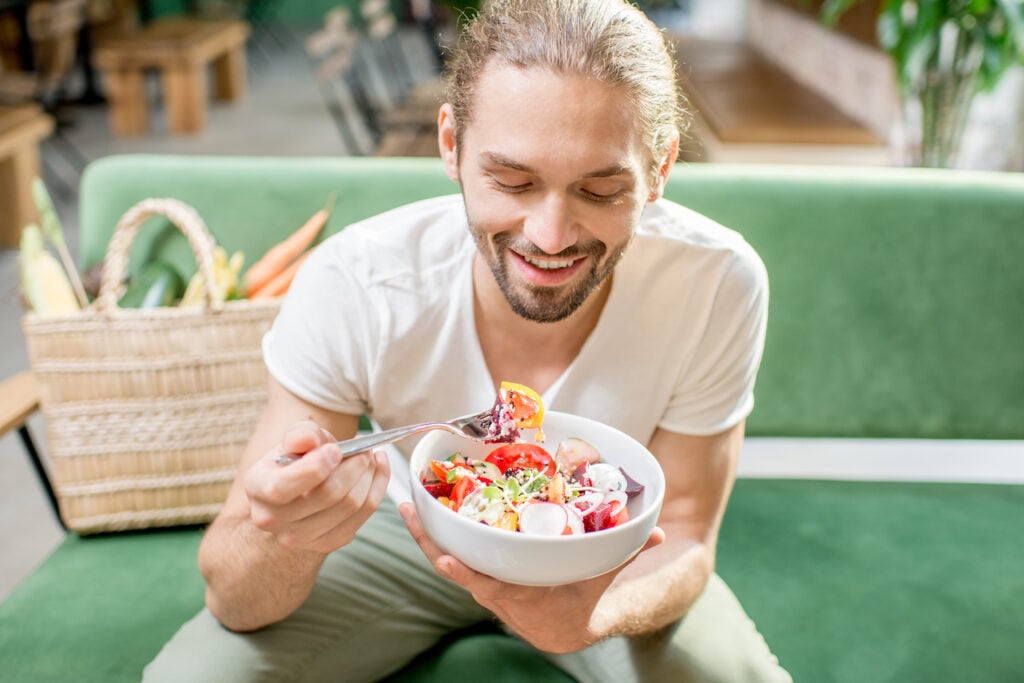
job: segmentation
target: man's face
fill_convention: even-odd
[[[462,184],[470,228],[483,260],[515,313],[529,320],[552,323],[570,316],[609,275],[631,239],[644,205],[658,193],[649,183],[650,158],[640,139],[630,104],[618,89],[587,79],[559,75],[539,67],[525,70],[494,63],[486,68],[476,90],[473,119],[463,129],[458,161],[447,155],[448,173]]]

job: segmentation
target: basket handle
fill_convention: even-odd
[[[206,305],[212,309],[220,309],[221,303],[214,293],[215,273],[214,259],[215,241],[203,220],[191,206],[172,198],[149,198],[139,202],[126,211],[117,223],[107,248],[96,306],[99,311],[109,311],[117,308],[117,303],[124,294],[130,249],[142,225],[150,218],[158,215],[166,218],[185,235],[195,256],[199,271],[204,278],[204,297]]]

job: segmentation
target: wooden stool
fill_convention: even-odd
[[[39,142],[50,135],[54,128],[54,121],[33,103],[15,106],[0,106],[0,247],[17,247],[20,241],[21,230],[26,224],[38,221],[38,215],[32,196],[32,180],[40,171]]]
[[[207,95],[206,70],[211,61],[215,69],[215,95],[217,99],[235,101],[243,97],[245,89],[245,42],[249,34],[248,24],[239,20],[212,21],[186,17],[173,17],[153,21],[137,32],[111,39],[96,47],[92,63],[104,73],[108,97],[110,126],[117,136],[143,135],[148,129],[148,110],[144,78],[146,68],[160,71],[169,129],[172,133],[194,133],[205,128]]]

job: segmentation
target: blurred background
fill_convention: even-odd
[[[457,37],[459,23],[475,2],[411,0],[0,0],[0,380],[29,368],[20,322],[23,309],[17,286],[17,243],[22,225],[37,219],[27,182],[38,173],[51,192],[70,253],[77,253],[78,181],[88,162],[110,154],[139,153],[317,156],[352,155],[436,156],[435,122],[445,50]],[[1013,173],[1024,171],[1024,78],[1020,62],[1024,46],[1024,16],[1003,13],[1020,3],[931,3],[946,9],[922,12],[917,2],[798,0],[649,0],[639,3],[670,36],[676,48],[681,80],[695,118],[683,144],[681,163],[733,162],[887,166],[922,165]],[[17,431],[0,438],[0,600],[64,538]],[[45,455],[45,431],[38,414],[29,421],[28,432]],[[191,70],[170,76],[172,65],[187,62]]]

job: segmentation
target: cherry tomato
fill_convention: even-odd
[[[435,498],[447,497],[450,496],[453,486],[451,483],[443,482],[438,482],[434,483],[425,483],[423,484],[427,491]]]
[[[458,511],[466,497],[478,487],[477,483],[469,476],[460,478],[452,488],[450,496],[452,510]]]
[[[540,446],[528,443],[511,443],[492,450],[485,460],[497,466],[503,475],[509,468],[533,468],[550,477],[556,473],[556,465],[554,460],[548,452]]]
[[[454,479],[474,474],[474,471],[467,465],[463,463],[454,463],[447,461],[429,461],[429,466],[436,477],[443,482],[453,483]],[[449,475],[452,470],[460,470],[450,482]]]

